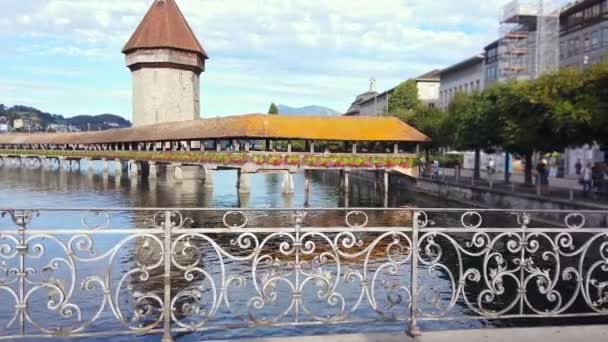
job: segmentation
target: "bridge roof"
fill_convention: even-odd
[[[398,142],[426,142],[432,139],[396,118],[390,117],[304,116],[291,116],[256,114],[249,115],[231,116],[152,125],[103,131],[70,133],[0,134],[0,144],[86,144],[124,142],[148,142],[157,141],[241,138],[262,139],[325,140],[334,141],[375,141]]]

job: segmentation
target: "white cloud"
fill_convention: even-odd
[[[29,25],[31,22],[32,21],[30,16],[28,15],[22,15],[18,17],[17,18],[17,22],[20,24],[25,25]]]
[[[71,20],[68,18],[63,17],[59,17],[55,19],[55,24],[58,25],[66,25],[71,23]]]
[[[204,90],[212,94],[214,87],[236,94],[255,94],[264,101],[251,101],[251,96],[242,97],[243,112],[266,110],[258,107],[260,102],[278,101],[298,105],[320,102],[344,110],[357,93],[366,89],[369,76],[375,76],[381,88],[387,88],[408,77],[416,76],[433,68],[443,67],[479,52],[497,36],[499,7],[509,0],[443,0],[437,1],[417,0],[176,0],[211,57],[202,79]],[[21,0],[4,3],[4,18],[14,18],[14,25],[0,18],[0,36],[44,37],[44,44],[25,41],[26,46],[13,46],[14,51],[89,58],[93,64],[100,58],[120,55],[120,49],[148,9],[151,0]],[[106,73],[126,73],[122,65]],[[212,113],[223,113],[222,108],[207,107]]]

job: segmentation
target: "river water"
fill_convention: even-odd
[[[385,200],[381,187],[373,182],[355,178],[351,179],[351,190],[347,200],[338,186],[339,180],[336,174],[320,172],[313,173],[309,198],[304,193],[304,174],[295,175],[295,195],[282,195],[281,190],[281,176],[273,174],[256,174],[251,177],[251,195],[239,195],[236,186],[237,173],[232,171],[215,172],[213,189],[205,188],[199,179],[187,179],[177,183],[163,173],[155,180],[128,177],[124,172],[119,176],[102,172],[99,164],[92,171],[79,171],[0,167],[0,207],[23,208],[91,208],[159,208],[164,207],[187,208],[324,208],[343,207],[347,201],[350,207],[384,207]],[[303,327],[216,329],[200,333],[186,333],[177,338],[182,341],[273,336],[290,336],[355,332],[404,332],[404,322],[384,322],[375,324],[318,325]],[[142,261],[140,246],[155,242],[147,239],[126,243],[116,257],[117,261],[110,278],[118,283],[123,275],[140,263],[151,265],[157,256],[146,254],[147,260]],[[391,189],[388,198],[389,207],[412,207],[439,208],[460,207],[455,203],[402,189]],[[73,212],[47,213],[33,220],[29,227],[43,229],[82,228],[82,214]],[[137,306],[127,294],[147,291],[162,294],[161,276],[146,281],[132,280],[120,293],[126,296],[117,300],[127,306]],[[290,222],[285,214],[270,214],[260,211],[249,213],[249,225],[275,227],[283,227]],[[422,323],[423,329],[476,328],[492,323],[476,320]],[[34,294],[29,303],[33,308],[31,314],[34,320],[45,321],[48,316],[45,306],[53,293]],[[211,249],[197,251],[211,279],[222,271],[217,255]],[[140,227],[145,217],[132,213],[116,213],[112,218],[112,227]],[[221,214],[186,212],[198,227],[215,227],[221,224]],[[396,213],[386,213],[374,218],[376,225],[392,225],[411,224],[411,217],[395,217]],[[81,293],[74,296],[85,311],[94,311],[100,298]],[[124,328],[114,324],[111,316],[106,313],[97,319],[93,331]],[[335,223],[344,220],[344,213],[338,212],[310,214],[318,221]],[[244,290],[236,293],[232,304],[236,309],[245,308],[254,294]],[[251,263],[225,262],[228,272],[250,274]],[[121,242],[119,238],[104,238],[94,242],[97,250],[107,250]],[[449,296],[450,288],[441,276],[433,280],[442,296]],[[13,312],[8,305],[0,309],[0,325],[5,325]],[[458,218],[446,216],[433,217],[444,225],[460,225]],[[81,283],[88,273],[94,274],[99,264],[85,265],[79,279]],[[230,323],[233,318],[228,310],[219,310],[214,317]],[[501,217],[489,217],[491,224],[496,227],[510,225]],[[201,287],[212,292],[212,284],[199,273]],[[61,249],[49,247],[45,252],[49,256],[63,256]],[[408,268],[399,273],[387,276],[387,281],[410,274]],[[318,303],[312,306],[326,316],[332,311]],[[0,219],[0,231],[11,226],[10,219]],[[343,292],[347,300],[357,301],[357,292]],[[365,319],[377,318],[371,309],[358,318]],[[173,286],[191,289],[191,285],[173,281]],[[30,266],[44,268],[44,263],[32,260]],[[158,340],[157,336],[139,336],[143,340]],[[0,301],[10,300],[6,293],[0,292]],[[15,333],[13,326],[3,330],[5,334]],[[383,261],[379,258],[370,263],[379,267]],[[132,340],[133,337],[118,337],[111,340]],[[373,240],[374,235],[363,238],[366,243]],[[456,307],[456,311],[466,313],[468,309]],[[67,272],[59,267],[56,271],[57,275]],[[91,317],[91,313],[83,314],[84,320]],[[230,239],[216,238],[228,244]],[[284,289],[277,289],[279,294],[286,293]],[[133,274],[130,278],[137,278],[138,274]],[[147,219],[155,213],[149,212]],[[0,282],[2,276],[0,265]]]

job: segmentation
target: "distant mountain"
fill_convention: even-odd
[[[336,115],[340,115],[340,113],[330,108],[312,105],[299,108],[292,107],[285,105],[278,105],[278,110],[280,115],[303,115],[307,114],[318,115],[332,116]]]
[[[0,104],[0,116],[6,117],[7,121],[11,124],[17,119],[22,119],[27,120],[27,128],[20,129],[24,131],[45,131],[64,130],[69,127],[75,130],[79,130],[83,131],[92,130],[92,131],[131,127],[131,123],[127,120],[120,116],[112,114],[90,115],[83,115],[67,118],[62,115],[56,114],[51,114],[32,107],[20,105],[9,107]]]
[[[70,125],[84,131],[88,130],[90,126],[90,130],[103,130],[115,128],[122,128],[131,127],[131,123],[127,120],[120,116],[112,114],[102,114],[93,116],[89,115],[81,115],[66,119],[66,124]]]

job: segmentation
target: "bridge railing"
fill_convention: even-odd
[[[395,209],[251,209],[247,210],[166,208],[150,209],[92,209],[2,209],[0,232],[0,339],[161,334],[167,342],[176,334],[207,333],[229,328],[249,329],[294,326],[353,324],[403,325],[413,335],[456,320],[485,321],[528,318],[551,319],[570,317],[575,324],[583,317],[608,317],[608,211],[583,212],[399,208]]]

